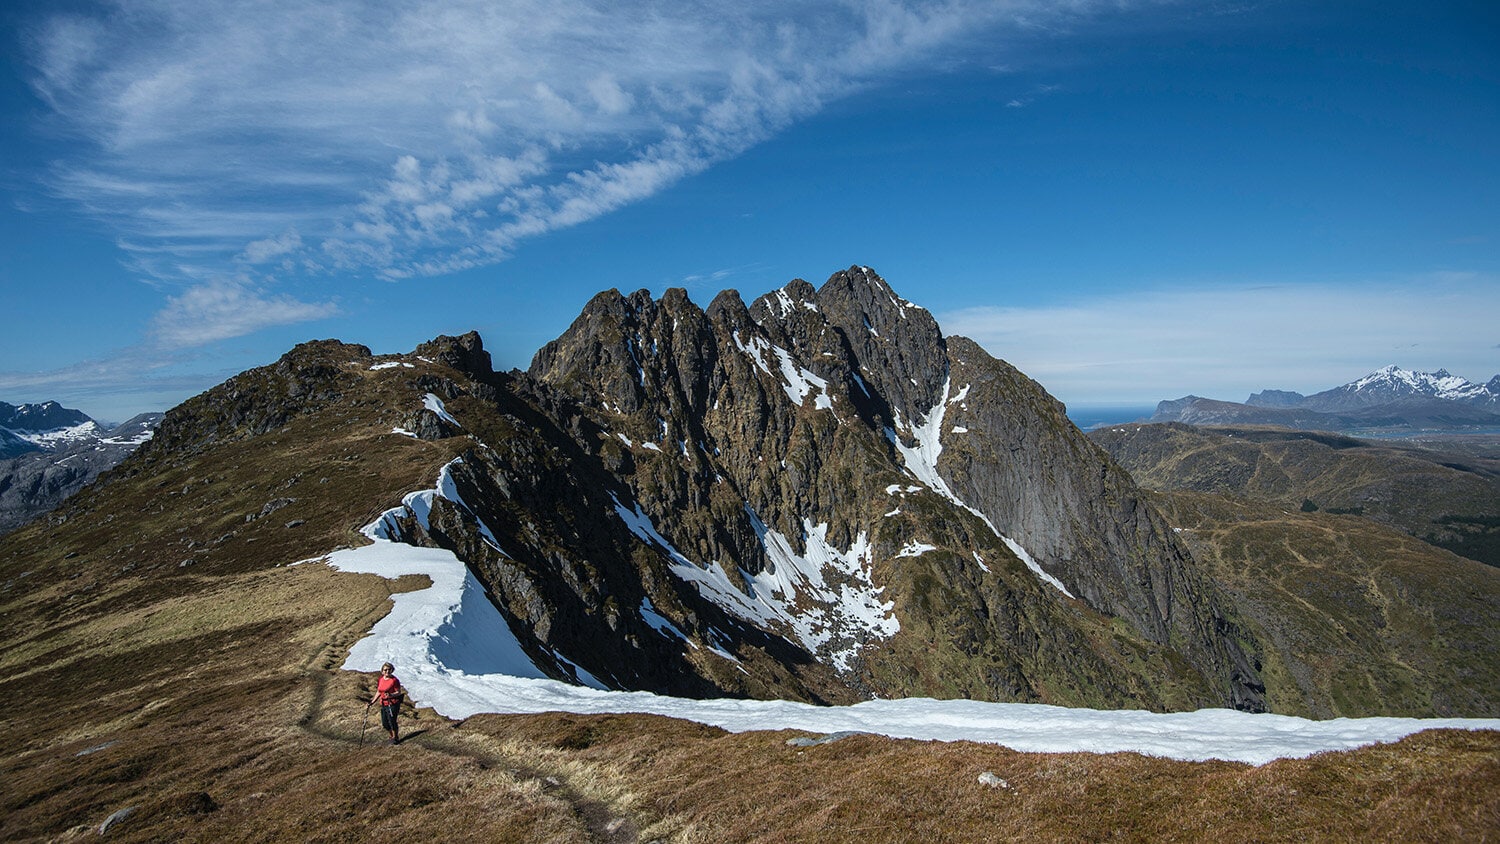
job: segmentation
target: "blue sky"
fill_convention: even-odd
[[[437,334],[479,329],[500,366],[524,367],[597,290],[684,287],[702,305],[727,286],[751,298],[801,276],[816,283],[849,264],[872,265],[904,296],[934,312],[947,333],[970,335],[1072,405],[1147,403],[1192,393],[1236,400],[1265,387],[1317,392],[1391,363],[1485,380],[1500,372],[1500,16],[1489,3],[1273,2],[695,3],[486,2],[34,2],[0,11],[5,60],[0,67],[0,278],[8,315],[0,345],[0,401],[58,400],[106,420],[170,406],[305,339],[333,337],[402,352]]]

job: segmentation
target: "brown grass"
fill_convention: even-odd
[[[479,716],[458,724],[421,712],[400,748],[376,744],[378,724],[358,744],[370,677],[337,670],[348,648],[388,606],[389,584],[375,577],[336,574],[317,564],[230,577],[118,617],[77,624],[52,637],[93,644],[55,650],[50,668],[3,656],[7,748],[0,760],[4,840],[88,838],[118,808],[139,807],[108,834],[119,840],[343,841],[374,834],[419,835],[425,840],[570,841],[820,841],[1205,840],[1483,840],[1500,828],[1500,733],[1428,732],[1397,744],[1254,767],[1228,763],[1183,763],[1128,754],[1028,754],[980,744],[901,741],[863,735],[806,749],[787,746],[791,732],[730,734],[714,728],[652,716]],[[979,784],[984,770],[1005,779],[1007,788]]]

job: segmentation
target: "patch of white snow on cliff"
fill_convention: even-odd
[[[662,536],[639,507],[627,508],[616,499],[614,511],[634,534],[662,549],[668,556],[670,571],[695,587],[701,595],[732,614],[772,632],[790,633],[804,648],[840,671],[849,670],[861,647],[870,640],[889,638],[901,629],[893,612],[894,603],[879,600],[884,588],[874,586],[870,574],[871,547],[863,531],[846,551],[832,546],[827,539],[828,525],[804,521],[803,552],[797,553],[786,536],[765,526],[756,514],[746,508],[772,566],[756,575],[739,569],[742,590],[716,560],[703,567],[691,561]]]
[[[758,368],[768,375],[777,378],[777,370],[773,370],[766,353],[773,353],[776,357],[780,376],[778,380],[790,400],[800,408],[810,394],[815,394],[814,405],[816,409],[831,409],[833,405],[826,380],[808,370],[797,365],[790,352],[759,337],[752,337],[748,343],[742,341],[737,330],[733,335],[734,344],[752,359]]]
[[[444,404],[441,399],[432,393],[427,393],[424,398],[424,406],[436,414],[442,419],[459,428],[463,427],[446,409]]]

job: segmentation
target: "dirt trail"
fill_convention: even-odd
[[[360,730],[368,700],[373,693],[372,676],[341,670],[350,648],[391,609],[389,604],[378,607],[337,633],[333,638],[312,649],[295,671],[307,679],[306,700],[296,724],[302,732],[347,746],[370,745],[370,752],[430,752],[475,762],[482,770],[498,770],[520,781],[535,781],[544,793],[567,804],[588,832],[589,840],[601,844],[635,844],[642,825],[622,807],[586,795],[563,768],[546,765],[544,757],[536,755],[523,759],[499,746],[498,742],[481,732],[464,729],[464,722],[447,719],[428,709],[423,718],[415,704],[403,712],[406,730],[399,747],[382,749],[377,745],[385,740],[375,712],[367,713],[373,726]]]

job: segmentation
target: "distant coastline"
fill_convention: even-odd
[[[1069,418],[1080,430],[1087,431],[1111,425],[1124,424],[1149,419],[1156,411],[1156,404],[1081,404],[1076,406],[1068,406],[1067,413]]]

